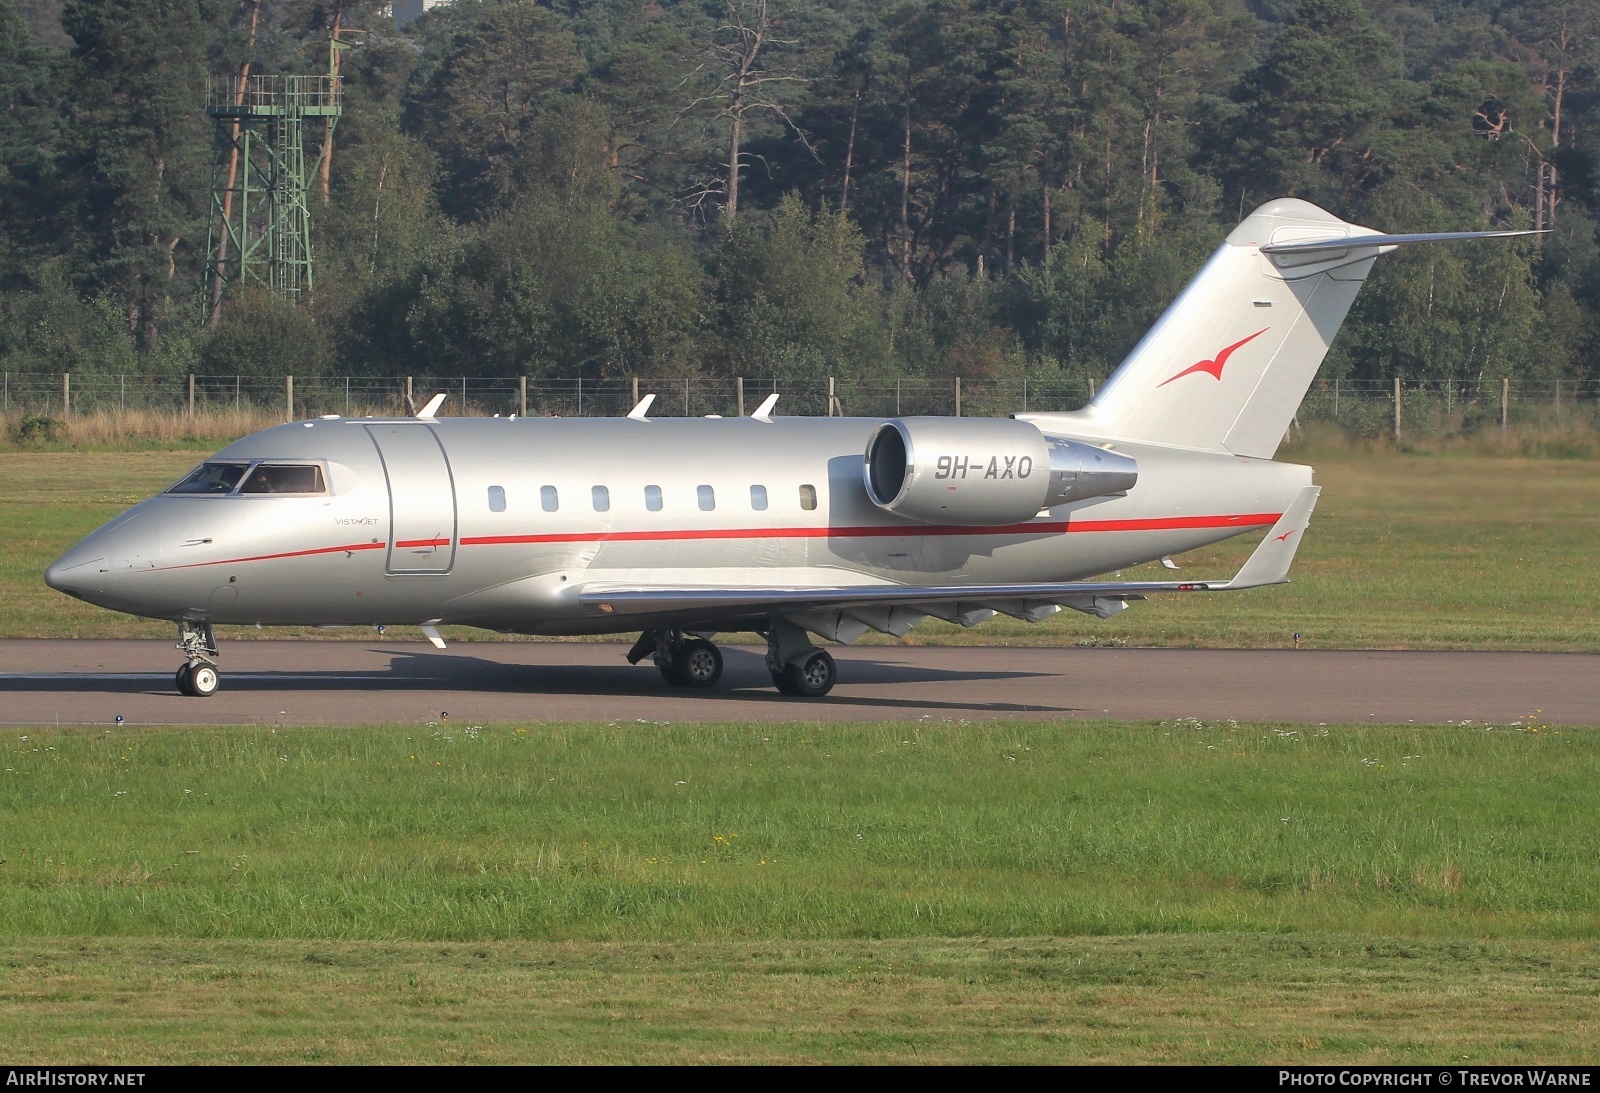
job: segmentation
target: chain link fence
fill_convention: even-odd
[[[0,413],[11,419],[30,416],[64,419],[77,415],[250,413],[289,420],[328,414],[393,416],[410,414],[436,393],[446,393],[443,416],[620,416],[646,394],[657,396],[649,412],[656,417],[749,414],[771,393],[781,396],[775,412],[787,416],[995,416],[1016,412],[1077,410],[1092,396],[1089,381],[1040,385],[1024,380],[931,380],[853,381],[840,379],[680,378],[563,379],[443,377],[286,377],[270,380],[229,376],[164,377],[0,372]],[[1318,380],[1298,410],[1297,423],[1327,422],[1359,435],[1441,435],[1511,426],[1597,424],[1600,384],[1497,382],[1485,384],[1404,384]]]

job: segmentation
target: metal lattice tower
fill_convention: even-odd
[[[331,75],[307,76],[215,76],[208,89],[207,113],[221,124],[224,137],[213,183],[204,294],[206,321],[215,323],[224,287],[231,284],[260,284],[284,299],[294,300],[314,287],[308,196],[316,164],[307,165],[304,143],[305,119],[319,119],[330,136],[341,110],[340,77]]]

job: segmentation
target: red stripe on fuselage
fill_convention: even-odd
[[[463,537],[462,545],[519,545],[557,543],[671,541],[765,538],[829,538],[1055,534],[1079,532],[1109,532],[1267,526],[1274,524],[1282,514],[1258,513],[1252,514],[1089,521],[1045,521],[981,527],[951,526],[908,527],[904,526],[804,527],[736,529],[684,529],[652,531],[587,532]]]
[[[343,552],[383,549],[388,548],[386,543],[379,542],[341,545],[275,553],[172,566],[158,567],[155,571],[162,571],[218,565],[224,565]]]
[[[981,527],[949,526],[908,527],[888,526],[688,529],[558,533],[462,537],[462,546],[557,544],[595,542],[649,542],[769,538],[776,539],[1058,534],[1065,533],[1094,533],[1271,526],[1282,513],[1245,514],[1110,520],[1045,521]],[[169,570],[388,548],[386,542],[341,545],[163,567]],[[448,547],[449,538],[399,541],[396,548]]]

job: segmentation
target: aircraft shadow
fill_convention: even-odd
[[[390,655],[388,670],[230,670],[223,665],[223,687],[228,693],[339,692],[410,690],[464,691],[538,695],[691,699],[704,702],[770,702],[792,710],[798,701],[774,692],[762,655],[751,651],[726,647],[724,676],[716,687],[700,692],[668,688],[649,664],[590,665],[511,663],[446,653],[376,650]],[[0,678],[0,693],[125,694],[175,694],[169,673],[47,673]],[[842,666],[846,687],[859,687],[990,682],[1040,676],[1038,672],[929,669],[901,663],[852,659]],[[1003,702],[961,702],[884,695],[868,696],[836,692],[820,702],[884,709],[946,709],[954,711],[1063,713],[1070,709]]]

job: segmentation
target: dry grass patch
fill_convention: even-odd
[[[0,1038],[17,1064],[74,1062],[127,1066],[166,1063],[1237,1063],[1581,1063],[1592,1060],[1600,954],[1591,944],[1413,942],[1326,936],[1161,936],[1138,937],[678,944],[277,942],[50,940],[0,946]]]

